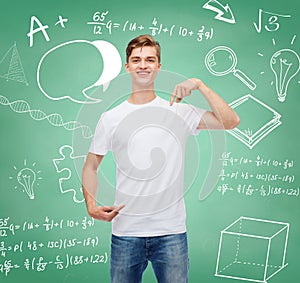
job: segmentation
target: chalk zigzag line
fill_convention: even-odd
[[[77,121],[74,121],[64,122],[62,117],[59,113],[55,113],[48,115],[42,111],[37,109],[30,109],[30,106],[26,101],[22,100],[18,100],[11,102],[4,96],[0,94],[0,104],[5,106],[9,106],[14,112],[19,113],[29,113],[31,117],[35,120],[39,121],[47,119],[50,124],[54,126],[61,127],[61,126],[65,128],[67,130],[73,130],[80,129],[83,137],[86,138],[91,138],[93,135],[91,130],[88,126],[84,125]]]

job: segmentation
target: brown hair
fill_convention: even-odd
[[[151,36],[146,34],[145,35],[141,35],[131,40],[128,44],[126,50],[126,61],[128,64],[128,61],[133,49],[139,47],[150,46],[155,47],[158,59],[159,64],[160,62],[160,47],[159,43]]]

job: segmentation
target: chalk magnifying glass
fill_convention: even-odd
[[[256,84],[245,74],[240,70],[236,69],[237,63],[237,57],[235,53],[231,48],[224,46],[219,46],[214,48],[208,52],[205,58],[205,64],[210,73],[217,76],[222,76],[231,73],[243,82],[246,86],[252,90],[256,89]]]

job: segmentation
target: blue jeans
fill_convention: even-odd
[[[188,255],[187,236],[185,232],[180,234],[176,234],[163,236],[149,237],[121,237],[112,235],[110,272],[111,276],[111,283],[141,283],[143,274],[148,264],[150,260],[158,283],[188,283]]]

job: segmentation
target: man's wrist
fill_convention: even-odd
[[[96,200],[92,199],[93,200],[89,200],[86,204],[88,211],[92,211],[97,207]]]
[[[201,90],[205,85],[204,84],[201,80],[197,78],[193,78],[192,81],[195,83],[196,87],[195,89]]]

